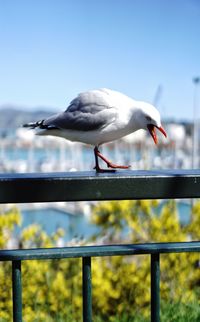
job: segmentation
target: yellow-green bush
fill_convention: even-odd
[[[113,201],[100,203],[94,208],[93,217],[93,222],[101,226],[100,235],[105,236],[105,234],[109,235],[109,239],[114,243],[123,242],[135,243],[156,242],[178,242],[192,240],[198,240],[200,236],[199,228],[200,226],[200,202],[194,206],[191,223],[187,226],[182,227],[178,218],[178,214],[175,201],[168,202],[159,215],[157,214],[158,201]],[[134,308],[143,308],[143,313],[148,314],[149,310],[150,296],[150,257],[146,255],[144,256],[134,256],[119,258],[111,258],[104,263],[104,259],[99,259],[98,273],[104,280],[108,280],[109,289],[105,289],[104,283],[99,281],[94,278],[94,285],[97,285],[95,294],[96,304],[99,312],[105,312],[105,315],[111,316],[118,313],[130,311]],[[200,257],[198,253],[184,253],[182,254],[165,254],[161,255],[161,298],[166,301],[172,301],[185,303],[199,300],[200,271],[199,264]],[[98,293],[104,294],[104,304],[98,298]],[[129,230],[124,234],[125,227],[129,227]],[[115,290],[114,295],[118,295],[113,298],[113,289]],[[107,273],[110,269],[111,273]]]

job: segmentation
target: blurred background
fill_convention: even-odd
[[[32,131],[25,130],[20,126],[24,123],[45,118],[54,113],[65,110],[71,100],[82,91],[104,87],[120,91],[137,100],[142,100],[152,103],[159,109],[168,138],[164,139],[159,135],[159,145],[155,147],[151,139],[143,130],[102,147],[103,154],[118,162],[131,164],[133,170],[150,169],[199,168],[199,142],[200,134],[199,127],[200,105],[200,44],[199,40],[200,20],[200,4],[198,0],[186,0],[166,1],[154,0],[84,1],[80,0],[38,1],[9,0],[0,2],[0,168],[0,172],[32,172],[77,171],[92,170],[94,163],[92,147],[59,139],[48,137],[36,137]],[[78,241],[89,237],[98,231],[98,227],[90,222],[92,204],[82,203],[32,204],[19,206],[22,216],[22,224],[16,231],[10,246],[16,246],[18,232],[36,221],[49,235],[62,226],[66,235],[58,241],[60,246],[67,242]],[[183,201],[178,204],[181,210],[182,222],[188,221],[190,214],[190,202]],[[2,207],[2,212],[6,211],[10,205]]]
[[[9,0],[0,2],[0,173],[93,171],[94,161],[92,147],[55,138],[34,136],[34,132],[23,129],[22,124],[39,120],[66,109],[71,100],[80,92],[104,87],[119,91],[135,99],[150,102],[160,110],[163,125],[168,135],[167,140],[159,135],[157,147],[144,130],[102,147],[103,154],[115,162],[131,164],[132,170],[147,169],[186,169],[199,168],[200,118],[200,0],[98,0]],[[150,200],[64,203],[0,205],[0,249],[51,247],[69,245],[143,243],[199,240],[200,214],[200,202],[188,200]],[[150,281],[149,256],[138,256],[103,258],[92,258],[93,319],[97,322],[146,322],[150,320]],[[40,321],[81,321],[82,300],[81,285],[81,263],[78,258],[56,261],[23,261],[23,317],[27,322]],[[161,254],[161,318],[163,322],[200,322],[200,259],[198,254]],[[12,320],[11,281],[11,262],[0,262],[1,311],[0,321],[8,322]]]

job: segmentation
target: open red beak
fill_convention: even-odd
[[[157,128],[166,138],[167,136],[167,135],[163,127],[162,126],[158,127],[152,124],[148,124],[147,127],[153,139],[155,144],[159,143],[158,142],[156,131],[155,129]]]

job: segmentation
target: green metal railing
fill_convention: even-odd
[[[21,261],[37,259],[37,260],[52,259],[75,258],[82,257],[82,274],[83,314],[83,321],[85,322],[92,321],[92,290],[91,261],[92,257],[103,256],[135,255],[148,254],[151,256],[151,321],[155,322],[159,322],[160,302],[160,292],[159,288],[160,282],[160,254],[169,253],[194,252],[200,252],[200,242],[191,242],[187,243],[160,243],[128,245],[96,246],[68,247],[61,248],[41,249],[17,250],[2,250],[0,253],[0,261],[12,261],[13,300],[13,320],[16,322],[22,321],[22,294]]]
[[[187,171],[123,171],[118,173],[96,174],[93,172],[73,173],[35,174],[5,174],[0,175],[0,203],[17,203],[40,202],[63,201],[98,200],[112,200],[136,199],[195,198],[200,197],[200,170]],[[133,255],[148,254],[151,258],[151,322],[160,322],[160,254],[169,253],[196,252],[200,252],[200,241],[195,242],[175,243],[156,243],[142,244],[95,246],[69,247],[45,249],[38,249],[4,250],[0,250],[0,261],[12,261],[12,280],[13,302],[13,322],[22,322],[22,285],[21,266],[24,260],[29,260],[73,258],[82,258],[83,317],[83,322],[92,322],[92,286],[91,265],[93,257],[104,256]]]

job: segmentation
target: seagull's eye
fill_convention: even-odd
[[[146,116],[146,120],[149,122],[153,121],[152,120],[150,116]]]

